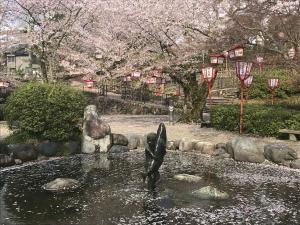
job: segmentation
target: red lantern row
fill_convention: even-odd
[[[88,78],[90,79],[84,80],[86,87],[90,89],[94,87],[94,83],[96,83],[96,80],[93,80],[92,78]]]

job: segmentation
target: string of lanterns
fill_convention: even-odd
[[[226,51],[221,54],[213,54],[209,55],[210,59],[210,66],[201,69],[202,75],[203,80],[208,84],[208,95],[211,104],[211,91],[213,83],[216,78],[218,70],[215,67],[224,63],[225,60],[226,66],[226,71],[228,71],[228,59],[238,59],[244,56],[244,47],[241,45],[237,45]],[[243,133],[243,114],[244,108],[243,110],[244,100],[244,90],[246,87],[246,102],[248,99],[248,92],[251,85],[253,81],[253,76],[251,76],[251,70],[253,66],[253,62],[250,62],[239,60],[235,62],[235,72],[237,77],[240,81],[241,88],[240,101],[240,133]],[[272,93],[272,104],[274,104],[274,99],[275,91],[279,86],[279,79],[275,78],[270,78],[272,79],[268,79],[268,86]],[[256,56],[256,63],[259,67],[259,74],[262,74],[262,66],[264,62],[264,58],[261,56]],[[288,57],[292,60],[294,60],[296,56],[296,52],[294,48],[288,49]]]

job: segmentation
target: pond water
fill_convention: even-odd
[[[80,155],[65,159],[59,159],[15,168],[10,170],[4,169],[0,170],[0,225],[66,225],[73,224],[86,225],[165,224],[175,225],[180,224],[253,224],[266,225],[281,224],[292,225],[300,224],[300,172],[271,165],[258,165],[242,163],[237,163],[232,160],[214,161],[202,155],[173,152],[169,152],[161,169],[161,178],[154,193],[147,190],[141,179],[141,173],[144,167],[143,162],[143,152],[135,151],[109,161],[105,155]],[[72,193],[62,194],[54,194],[44,191],[40,186],[58,177],[72,178],[79,179],[83,184],[82,188]],[[227,200],[200,200],[191,196],[191,192],[207,185],[211,185],[227,192],[231,197]],[[174,180],[173,175],[181,173],[187,173],[201,176],[204,178],[202,182],[194,184]]]

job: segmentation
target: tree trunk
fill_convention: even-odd
[[[180,121],[185,122],[199,122],[203,121],[203,112],[208,94],[207,84],[206,83],[202,83],[199,85],[197,84],[191,85],[191,83],[189,88],[184,88],[184,96],[185,94],[184,101],[184,107],[183,112],[181,116]]]
[[[45,82],[48,82],[47,71],[47,66],[45,61],[42,57],[40,63],[41,68],[42,78]]]

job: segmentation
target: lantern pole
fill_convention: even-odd
[[[240,134],[244,133],[243,132],[243,110],[244,96],[243,97],[244,93],[244,83],[242,80],[241,85],[241,91],[240,106]]]
[[[237,61],[236,64],[236,73],[241,83],[241,87],[240,106],[240,128],[239,130],[241,135],[243,132],[243,117],[244,107],[243,109],[244,101],[244,92],[245,80],[247,80],[250,76],[251,69],[252,65],[252,63],[240,61]],[[247,85],[246,86],[247,88]]]
[[[275,93],[275,89],[273,87],[272,92],[272,105],[274,105],[274,99]]]

